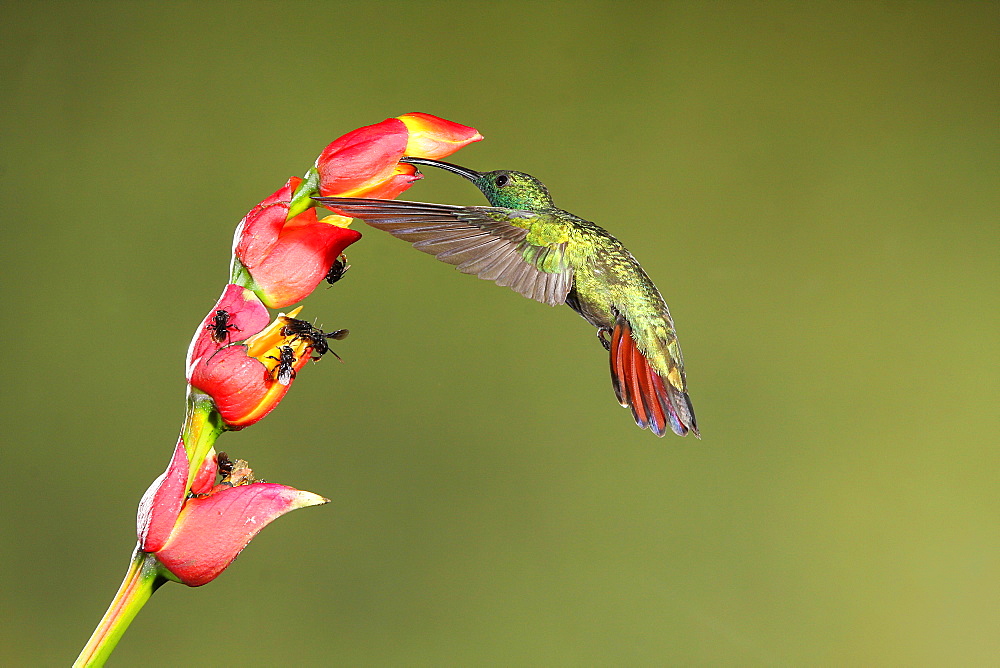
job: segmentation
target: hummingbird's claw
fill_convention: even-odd
[[[597,332],[597,336],[601,344],[602,344],[606,351],[610,351],[611,347],[611,342],[609,337],[611,330],[606,328],[600,328]]]

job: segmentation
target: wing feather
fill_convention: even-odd
[[[482,247],[478,248],[471,258],[458,266],[459,271],[470,274],[480,275],[485,271],[502,255],[510,251],[509,245],[505,244],[497,244],[490,242]]]
[[[547,214],[492,207],[471,207],[377,199],[321,197],[315,199],[337,213],[363,219],[370,225],[411,243],[416,248],[450,264],[456,265],[458,270],[511,288],[524,296],[553,306],[563,304],[573,284],[573,271],[566,260],[564,243],[551,246],[539,246],[526,241],[531,224],[543,220]]]
[[[485,280],[491,280],[506,287],[506,280],[512,267],[516,262],[519,266],[524,264],[523,259],[518,256],[516,252],[516,247],[511,246],[503,251],[488,267],[483,269],[478,275]]]

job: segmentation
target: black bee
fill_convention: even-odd
[[[229,338],[231,331],[241,331],[239,328],[229,322],[231,315],[226,309],[217,309],[211,321],[204,328],[212,331],[211,338],[219,344]]]
[[[345,254],[341,254],[331,267],[328,273],[325,277],[325,279],[331,286],[342,278],[350,267],[347,263],[347,258]]]
[[[228,457],[227,452],[218,452],[216,458],[219,475],[223,478],[223,483],[232,473],[234,464]]]
[[[291,381],[296,375],[294,365],[297,360],[293,348],[287,345],[279,346],[279,351],[280,357],[270,356],[266,357],[279,361],[271,372],[273,380],[277,380],[281,385],[289,385]]]
[[[306,321],[286,317],[286,324],[281,331],[282,336],[294,336],[294,340],[307,340],[316,356],[311,359],[315,362],[328,352],[341,359],[339,355],[330,349],[327,339],[342,340],[349,334],[349,330],[343,329],[327,333]]]
[[[221,477],[220,483],[231,487],[233,484],[230,479],[232,475],[234,467],[236,463],[229,459],[227,453],[219,451],[216,455],[217,472]],[[211,491],[198,494],[193,493],[189,493],[189,498],[205,498],[211,495]]]

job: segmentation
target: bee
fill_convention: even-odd
[[[218,452],[216,456],[217,465],[218,469],[218,473],[222,478],[224,482],[230,477],[233,471],[234,464],[228,457],[227,452]]]
[[[231,480],[233,473],[234,467],[240,465],[240,460],[233,462],[225,452],[217,452],[216,457],[217,473],[222,477],[219,484],[231,487],[235,485]],[[205,498],[211,496],[212,490],[204,493],[197,493],[189,492],[188,498]]]
[[[291,381],[296,375],[294,365],[297,360],[293,348],[287,345],[283,345],[278,348],[280,357],[268,355],[267,358],[277,360],[278,364],[274,368],[271,373],[272,379],[283,385],[289,385]]]
[[[286,324],[281,331],[282,336],[294,336],[294,340],[307,340],[316,356],[311,359],[316,362],[325,354],[329,352],[342,361],[339,355],[329,348],[328,339],[341,340],[347,337],[349,330],[342,329],[327,333],[306,321],[286,317]]]
[[[332,285],[341,279],[346,273],[350,266],[347,262],[347,258],[345,254],[341,254],[338,258],[332,265],[325,279],[330,285]]]
[[[220,484],[231,487],[252,484],[258,482],[265,482],[254,477],[253,472],[247,461],[242,459],[230,460],[225,452],[219,452],[216,457],[218,468],[218,472],[222,477]]]
[[[230,337],[230,331],[241,331],[241,329],[230,323],[231,314],[226,309],[217,309],[213,316],[211,322],[205,325],[205,329],[212,331],[211,337],[215,342],[221,343]]]

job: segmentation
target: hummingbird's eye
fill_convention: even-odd
[[[496,178],[495,182],[498,187],[502,187],[506,185],[509,181],[509,177],[506,175],[500,175]]]

